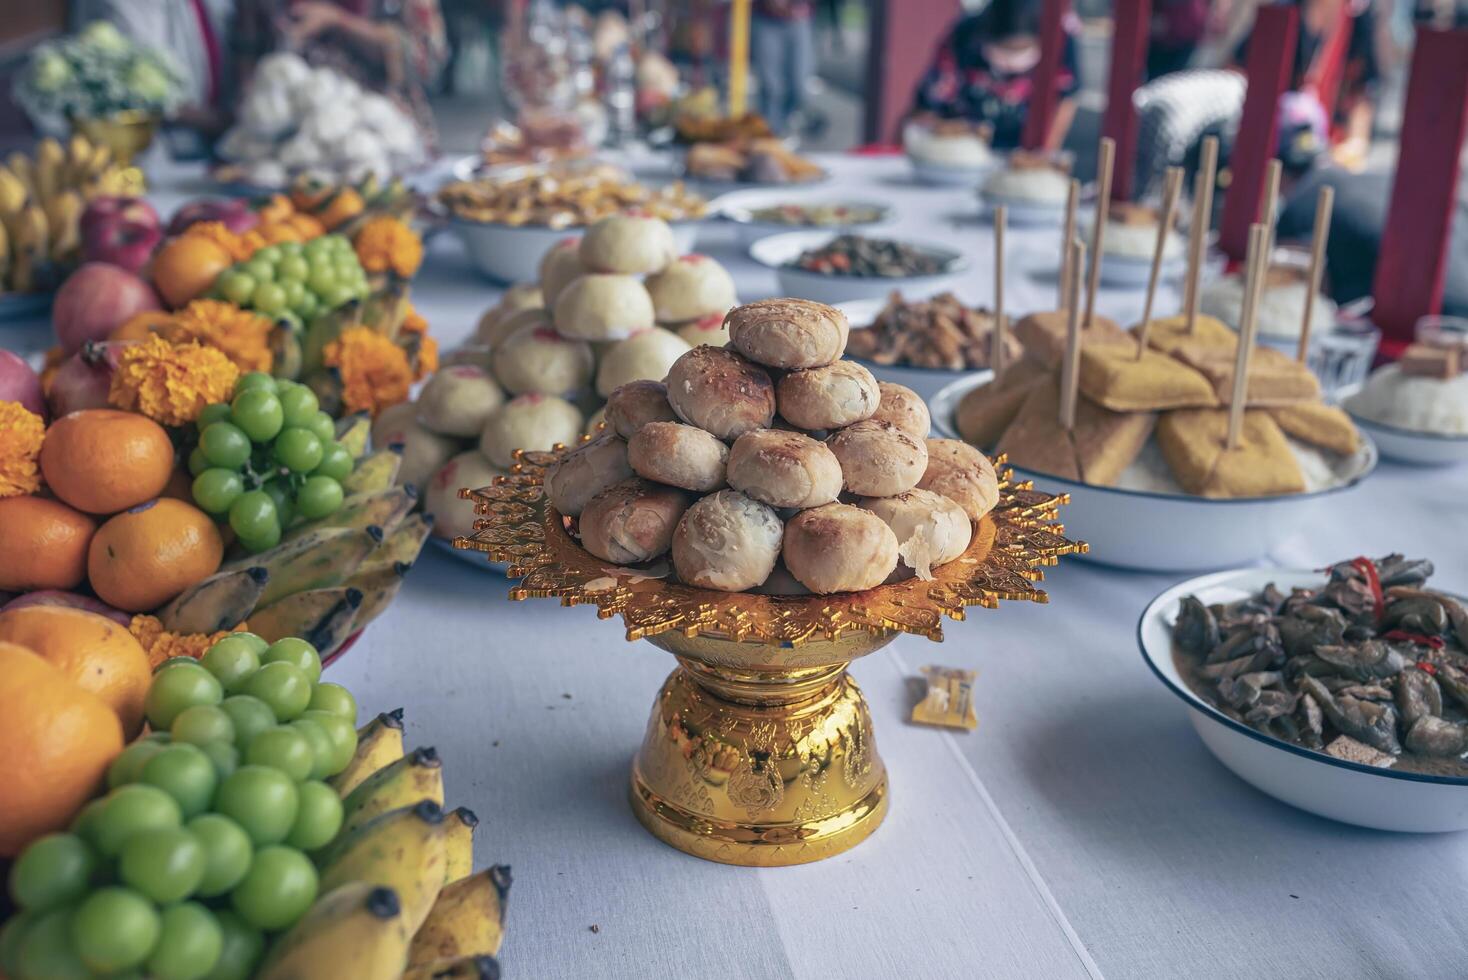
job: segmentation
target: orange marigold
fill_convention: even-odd
[[[390,270],[402,278],[410,278],[416,274],[423,257],[422,239],[405,223],[395,217],[383,216],[370,219],[355,236],[354,248],[364,268],[371,273],[382,273]]]
[[[410,303],[400,328],[403,333],[414,334],[425,334],[428,329],[428,322]]]
[[[342,388],[343,405],[348,413],[368,411],[375,415],[382,410],[407,400],[413,379],[413,373],[404,350],[369,327],[358,326],[345,329],[337,339],[327,344],[324,350],[324,364],[338,371]]]
[[[45,425],[41,417],[14,401],[0,401],[0,498],[36,493],[41,487],[41,477],[37,460],[45,437]]]
[[[434,338],[425,335],[421,335],[416,364],[415,380],[421,380],[439,369],[440,358],[437,342]]]
[[[175,345],[155,334],[145,341],[129,344],[120,354],[109,392],[109,401],[118,408],[140,413],[166,426],[178,426],[194,421],[207,405],[228,401],[241,372],[223,351],[191,340]]]
[[[270,371],[273,365],[273,355],[269,340],[274,325],[265,317],[223,301],[201,299],[194,301],[175,315],[173,327],[167,332],[168,338],[176,343],[185,339],[194,339],[219,349],[242,371]]]
[[[208,634],[172,632],[164,629],[160,619],[147,615],[135,615],[129,625],[129,630],[146,652],[152,667],[156,668],[169,658],[183,656],[199,659],[219,640],[235,632],[248,631],[248,623],[241,623],[233,629]]]
[[[221,222],[213,221],[201,221],[187,226],[184,235],[196,235],[209,239],[222,247],[235,262],[244,261],[252,255],[254,250],[247,245],[241,237]]]

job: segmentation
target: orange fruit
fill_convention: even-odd
[[[88,558],[88,576],[93,589],[103,601],[124,611],[141,612],[156,609],[217,570],[222,559],[223,545],[219,530],[211,518],[190,504],[167,496],[138,505],[106,521],[92,538]]]
[[[210,290],[219,274],[233,264],[233,258],[222,245],[203,235],[185,234],[168,242],[154,257],[151,274],[154,285],[170,308],[179,308]]]
[[[302,240],[300,235],[289,221],[289,218],[280,221],[260,226],[261,233],[267,242],[271,244],[278,244],[282,242],[298,242]]]
[[[46,589],[73,590],[85,579],[87,547],[96,528],[95,520],[56,500],[35,496],[18,496],[0,499],[0,590],[17,592]]]
[[[92,514],[113,514],[159,496],[174,470],[174,451],[166,431],[158,424],[142,415],[110,409],[85,409],[68,414],[50,424],[40,455],[40,465],[46,483],[59,498],[77,509]]]
[[[295,207],[290,199],[286,195],[277,193],[271,196],[265,205],[261,206],[257,212],[260,224],[267,224],[282,220],[294,213]]]
[[[160,310],[141,311],[131,317],[109,334],[107,340],[112,341],[145,341],[157,329],[167,326],[172,320],[172,316],[169,312]]]
[[[14,643],[0,643],[0,716],[5,718],[6,751],[0,754],[0,857],[15,857],[30,842],[43,834],[64,829],[77,811],[100,786],[108,766],[123,747],[123,733],[117,716],[101,698],[77,686],[58,668],[33,651]]]
[[[325,228],[333,230],[359,214],[364,210],[365,205],[359,193],[353,187],[344,187],[333,196],[315,216]]]
[[[103,616],[77,608],[35,605],[0,613],[0,641],[26,647],[56,667],[79,687],[101,698],[117,715],[127,738],[134,737],[142,725],[144,700],[151,680],[151,667],[146,651],[125,627]]]
[[[298,213],[286,219],[287,223],[293,227],[301,237],[305,241],[321,236],[325,233],[325,229],[317,219],[307,213]]]

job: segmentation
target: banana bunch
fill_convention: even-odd
[[[370,420],[364,413],[338,422],[338,440],[358,459],[353,471],[341,481],[347,495],[341,507],[328,518],[292,529],[274,549],[225,562],[217,572],[183,592],[156,614],[166,629],[187,633],[210,633],[248,621],[251,630],[271,642],[292,635],[312,643],[324,659],[384,611],[391,602],[431,532],[432,517],[411,513],[419,495],[413,487],[394,485],[402,458],[399,446],[366,453]]]
[[[116,166],[107,147],[90,143],[83,135],[74,134],[65,146],[50,136],[40,141],[31,157],[17,150],[0,161],[0,292],[26,293],[52,288],[76,262],[80,245],[79,222],[89,200],[100,195],[116,195],[137,192],[135,171]]]
[[[350,765],[330,781],[342,797],[344,822],[335,839],[313,855],[320,875],[320,897],[293,929],[276,939],[255,975],[257,980],[304,980],[345,976],[358,980],[445,980],[452,978],[498,979],[499,969],[494,958],[502,945],[510,868],[498,865],[473,873],[473,836],[478,820],[464,807],[445,813],[441,759],[431,747],[404,753],[402,710],[380,715],[358,732],[358,747]]]

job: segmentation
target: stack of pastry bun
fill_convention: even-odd
[[[548,450],[557,443],[574,443],[582,432],[595,430],[601,421],[603,400],[616,388],[639,379],[664,377],[674,362],[698,343],[724,343],[723,316],[736,303],[734,281],[719,263],[703,255],[679,255],[671,228],[662,219],[633,211],[606,217],[588,227],[581,237],[564,239],[542,257],[538,283],[513,285],[480,320],[473,342],[446,358],[447,366],[426,384],[411,421],[438,439],[417,439],[418,455],[436,458],[422,478],[429,480],[425,505],[437,518],[435,533],[450,538],[470,533],[474,517],[472,505],[457,498],[457,488],[485,486],[512,464],[514,449]],[[478,438],[476,446],[456,455],[460,440]]]
[[[865,590],[905,576],[931,577],[932,570],[966,551],[976,522],[997,503],[995,470],[983,453],[960,441],[928,438],[930,417],[922,398],[903,386],[877,382],[861,365],[841,359],[850,329],[840,310],[800,299],[771,299],[734,308],[722,321],[730,339],[725,346],[702,344],[676,358],[662,381],[634,380],[609,393],[603,432],[550,467],[544,480],[549,501],[561,513],[575,518],[581,544],[594,556],[619,565],[647,563],[671,553],[672,571],[683,584],[716,590],[798,594]]]

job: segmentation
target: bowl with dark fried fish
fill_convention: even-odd
[[[1187,705],[1189,717],[1206,746],[1227,768],[1262,791],[1300,809],[1349,824],[1398,832],[1441,832],[1468,829],[1468,606],[1461,597],[1431,587],[1432,563],[1393,555],[1342,561],[1323,570],[1247,569],[1192,578],[1165,591],[1150,603],[1137,626],[1142,657],[1161,682]]]

